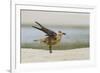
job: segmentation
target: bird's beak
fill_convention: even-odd
[[[66,35],[66,33],[63,33],[63,35]]]

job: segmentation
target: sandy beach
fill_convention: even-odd
[[[89,59],[89,48],[82,48],[67,50],[53,50],[53,53],[51,54],[50,55],[49,50],[36,49],[26,48],[21,48],[21,63],[28,63],[37,62],[41,62],[56,61],[60,61],[75,60],[80,60]]]

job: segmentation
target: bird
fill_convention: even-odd
[[[52,53],[52,46],[55,45],[61,41],[63,35],[66,35],[66,33],[61,32],[63,31],[58,31],[58,33],[57,33],[52,30],[45,27],[39,23],[40,22],[35,21],[36,24],[40,26],[39,27],[33,26],[32,27],[37,29],[45,33],[46,35],[46,37],[40,40],[40,42],[45,43],[47,46],[48,44],[49,50],[49,52]],[[33,41],[37,41],[39,40],[35,40]]]

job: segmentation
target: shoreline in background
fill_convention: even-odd
[[[78,42],[76,43],[58,43],[58,44],[53,46],[52,48],[55,50],[64,50],[76,48],[80,48],[89,47],[89,43]],[[48,46],[47,45],[43,43],[41,45],[38,41],[37,43],[25,43],[21,44],[21,48],[27,48],[31,49],[32,47],[32,49],[36,48],[41,50],[44,49],[44,50],[48,50]],[[42,48],[42,49],[41,49],[41,48]]]
[[[67,25],[61,24],[63,25],[59,24],[61,25],[48,25],[50,24],[46,25],[44,23],[44,26],[50,28],[50,27],[55,28],[55,27],[58,28],[62,28],[60,27],[65,28],[89,28],[89,25],[69,25],[71,24]],[[33,25],[38,26],[34,24],[21,24],[21,27],[32,27]]]

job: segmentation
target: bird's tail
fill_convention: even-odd
[[[38,40],[32,40],[35,41],[40,41]]]

